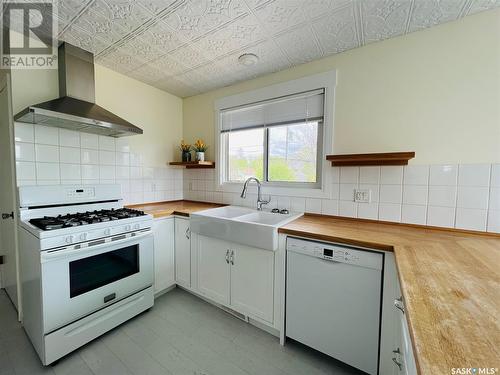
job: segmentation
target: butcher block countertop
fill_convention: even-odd
[[[313,215],[306,215],[278,229],[281,233],[372,248],[394,252],[418,369],[420,374],[452,374],[451,368],[479,367],[500,368],[500,235],[463,233],[455,231],[420,228],[401,225]]]
[[[223,205],[212,203],[197,202],[185,200],[180,201],[174,201],[131,205],[127,205],[127,207],[137,209],[145,212],[152,215],[154,218],[158,218],[173,215],[179,215],[189,217],[190,213],[218,207]]]

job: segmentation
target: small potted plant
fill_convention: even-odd
[[[187,162],[191,161],[191,151],[192,147],[191,144],[188,144],[183,141],[185,140],[181,140],[180,148],[182,152],[182,162]]]
[[[195,160],[198,161],[204,161],[205,159],[205,152],[208,148],[208,147],[204,142],[203,140],[199,139],[195,142],[193,149],[194,148],[196,156],[195,155]]]

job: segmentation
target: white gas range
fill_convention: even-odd
[[[19,188],[20,215],[19,228],[19,260],[22,302],[21,311],[23,325],[43,363],[49,364],[143,311],[153,306],[153,280],[154,274],[152,217],[140,211],[123,208],[120,185],[70,186],[55,185],[51,186],[25,186]]]

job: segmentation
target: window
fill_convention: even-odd
[[[250,176],[254,176],[271,185],[321,187],[321,161],[323,138],[323,123],[324,89],[318,89],[231,108],[227,108],[220,111],[220,134],[221,154],[223,166],[223,182],[241,182]]]

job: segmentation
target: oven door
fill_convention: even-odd
[[[87,247],[45,251],[41,255],[41,264],[44,330],[46,334],[131,295],[152,285],[154,276],[153,253],[153,236],[151,231],[147,231],[112,237],[105,242],[91,246],[92,242],[88,243]]]

